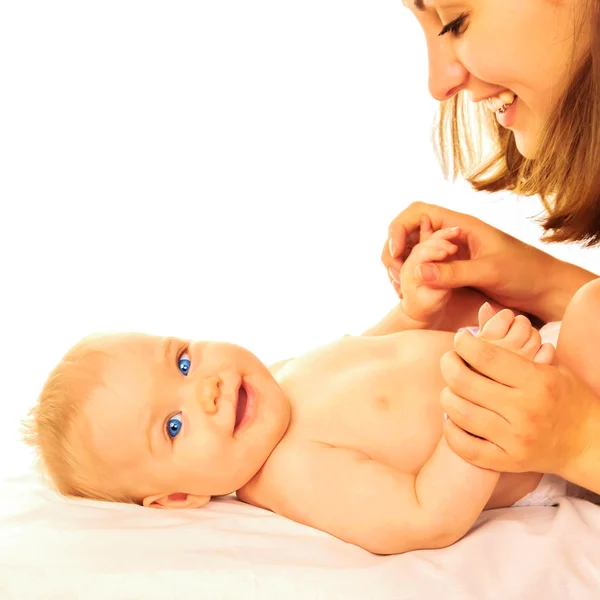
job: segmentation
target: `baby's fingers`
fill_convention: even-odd
[[[450,240],[459,237],[461,232],[460,227],[453,227],[441,229],[432,233],[429,239],[446,239]]]
[[[514,321],[514,313],[508,309],[503,309],[490,318],[480,330],[480,337],[486,340],[493,341],[497,341],[506,337]]]
[[[542,343],[541,335],[537,329],[531,327],[531,330],[529,338],[525,343],[521,349],[520,354],[532,360],[535,358],[541,347]]]
[[[458,247],[452,243],[444,239],[436,239],[432,237],[426,242],[415,247],[411,256],[411,259],[423,263],[445,260],[449,256],[454,254],[458,251]]]
[[[482,331],[485,325],[497,312],[491,305],[489,302],[485,302],[480,308],[478,312],[478,319],[479,329]]]
[[[428,240],[432,235],[434,233],[430,218],[424,214],[421,218],[420,228],[420,232],[419,241],[422,243]]]
[[[521,349],[532,339],[532,334],[534,339],[536,338],[535,331],[528,318],[523,315],[516,315],[514,320],[505,338],[505,343],[511,348],[516,350]],[[535,354],[535,351],[531,356],[532,359]]]
[[[533,362],[541,364],[551,365],[554,363],[555,355],[555,348],[552,344],[548,343],[544,343],[540,348],[534,358]]]

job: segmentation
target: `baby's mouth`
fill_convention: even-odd
[[[242,381],[238,390],[238,394],[236,410],[236,416],[234,428],[234,433],[242,420],[246,412],[247,404],[247,393],[242,379]]]

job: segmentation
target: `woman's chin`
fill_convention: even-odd
[[[521,155],[527,159],[531,159],[535,158],[536,150],[536,145],[534,140],[528,135],[518,131],[514,131],[515,142],[518,150]]]

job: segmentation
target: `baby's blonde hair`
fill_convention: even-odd
[[[66,496],[118,502],[137,503],[141,501],[126,495],[118,495],[101,490],[98,482],[110,476],[93,454],[89,445],[83,420],[80,416],[83,404],[103,386],[101,374],[110,356],[103,346],[101,336],[90,336],[83,339],[70,349],[50,374],[41,392],[36,405],[30,411],[27,419],[23,421],[24,431],[24,441],[35,449],[43,471],[58,492]]]

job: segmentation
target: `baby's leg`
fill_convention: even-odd
[[[557,364],[564,364],[583,380],[596,394],[600,399],[600,277],[584,285],[574,296],[568,306],[562,321],[557,347]]]

